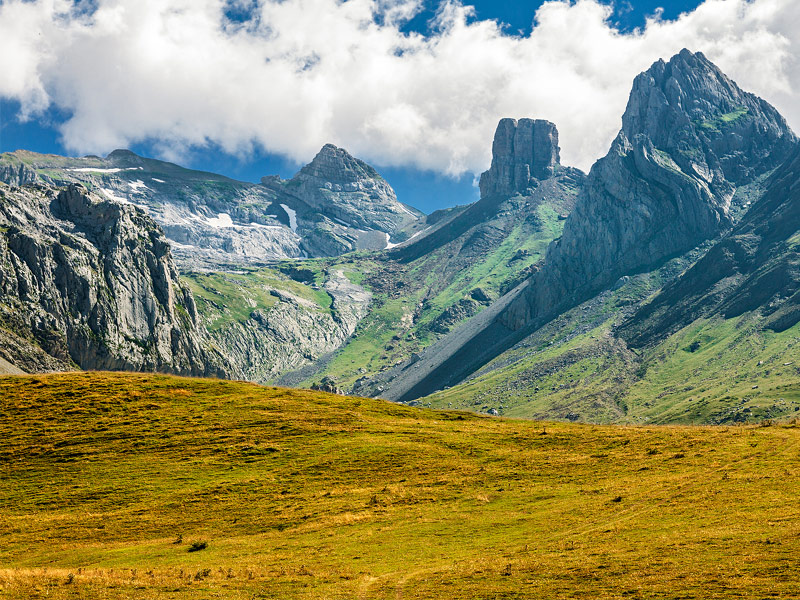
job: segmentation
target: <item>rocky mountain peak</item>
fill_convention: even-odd
[[[667,257],[677,255],[724,231],[733,224],[730,208],[735,189],[784,162],[797,146],[797,139],[779,113],[764,100],[744,91],[701,54],[684,50],[667,62],[660,60],[635,79],[621,129],[606,156],[594,164],[575,209],[567,219],[561,240],[549,249],[545,264],[532,283],[530,290],[507,314],[505,322],[515,329],[537,318],[544,318],[560,307],[570,307],[612,284],[618,277],[660,264]]]
[[[418,222],[424,216],[420,212],[399,202],[393,188],[376,170],[365,162],[352,156],[348,151],[331,144],[325,144],[310,163],[305,166],[290,180],[283,180],[279,177],[263,177],[260,183],[277,196],[274,203],[282,211],[289,209],[297,220],[298,231],[310,231],[313,235],[305,238],[303,246],[309,255],[337,255],[357,249],[382,250],[390,244],[393,236],[395,243],[406,239],[403,229]]]
[[[126,149],[116,149],[107,155],[106,159],[109,163],[120,166],[140,166],[144,164],[144,159],[130,150]]]
[[[716,193],[725,194],[726,183],[738,185],[779,164],[784,160],[797,139],[782,116],[766,101],[743,90],[700,52],[693,53],[685,49],[667,62],[660,60],[635,78],[623,120],[622,133],[631,143],[637,135],[647,136],[654,147],[669,154],[681,170],[710,184]]]
[[[346,150],[331,144],[325,144],[310,163],[301,169],[296,178],[312,178],[340,184],[351,183],[367,179],[382,179],[375,169],[363,161],[354,157]]]
[[[482,174],[480,184],[481,197],[498,196],[508,196],[518,193],[524,193],[529,187],[536,187],[537,181],[547,179],[553,175],[556,167],[560,165],[560,150],[558,144],[558,130],[554,124],[545,120],[503,118],[499,123],[494,138],[492,152],[493,156],[490,169]]]

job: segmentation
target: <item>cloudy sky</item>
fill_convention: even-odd
[[[768,99],[800,130],[800,35],[800,2],[794,0],[617,1],[581,0],[520,0],[475,2],[399,0],[0,0],[0,150],[28,149],[74,154],[105,154],[118,147],[131,147],[142,153],[249,179],[274,171],[287,176],[329,141],[378,166],[406,201],[426,209],[473,199],[472,179],[489,165],[492,133],[500,117],[535,117],[555,121],[561,133],[562,162],[587,170],[605,151],[618,129],[633,77],[660,57],[668,58],[684,47],[702,51],[743,87]]]

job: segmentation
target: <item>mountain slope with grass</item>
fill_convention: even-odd
[[[551,122],[528,119],[504,119],[499,123],[493,144],[493,165],[481,178],[482,198],[474,204],[428,217],[429,227],[405,243],[378,256],[353,256],[346,270],[359,278],[359,284],[371,291],[373,298],[371,308],[346,344],[313,369],[285,376],[280,382],[310,386],[322,377],[333,379],[343,388],[362,395],[378,395],[384,383],[384,374],[396,365],[412,359],[422,350],[484,309],[527,277],[541,258],[550,242],[560,236],[564,221],[572,209],[585,177],[581,171],[560,164],[557,129]]]
[[[782,393],[800,384],[800,365],[796,362],[800,343],[800,317],[798,298],[800,280],[798,171],[800,160],[797,154],[764,181],[765,190],[731,231],[702,249],[669,262],[660,270],[623,279],[612,289],[562,315],[483,367],[463,384],[433,395],[428,401],[434,406],[467,408],[518,416],[629,423],[644,422],[725,423],[750,422],[796,415],[800,407]]]
[[[609,427],[496,419],[464,413],[421,410],[381,401],[231,382],[152,375],[79,373],[44,376],[0,378],[0,566],[0,595],[13,600],[35,598],[354,598],[599,597],[605,598],[797,596],[800,541],[797,495],[800,430],[796,425],[749,427]]]
[[[397,371],[384,392],[384,397],[409,401],[458,383],[554,319],[630,277],[659,269],[674,258],[695,253],[707,243],[728,232],[761,194],[771,172],[789,159],[797,148],[797,138],[777,111],[760,98],[743,91],[704,57],[684,50],[666,63],[660,60],[635,80],[621,130],[607,155],[593,166],[574,208],[565,222],[563,236],[549,247],[543,264],[514,292],[515,296],[490,322],[475,321],[434,345],[418,361]]]

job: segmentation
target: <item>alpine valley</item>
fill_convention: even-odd
[[[390,184],[371,166],[330,143],[290,180],[267,176],[259,183],[246,183],[117,150],[105,157],[70,158],[19,150],[0,157],[0,373],[38,373],[68,370],[125,370],[216,377],[374,397],[410,404],[528,418],[606,423],[730,424],[796,417],[800,403],[800,144],[782,116],[767,102],[744,91],[701,54],[685,51],[635,77],[619,135],[587,174],[561,163],[557,124],[533,118],[502,119],[493,138],[491,167],[480,178],[480,200],[427,215],[399,201]]]

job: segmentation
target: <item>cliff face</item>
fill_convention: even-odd
[[[211,338],[232,366],[231,376],[235,378],[261,382],[273,381],[281,375],[306,367],[315,360],[340,348],[353,333],[359,322],[368,312],[372,296],[368,291],[350,282],[341,269],[331,269],[326,274],[327,279],[322,288],[331,298],[331,307],[327,310],[287,291],[273,288],[272,293],[279,301],[267,310],[255,309],[244,321],[235,321],[210,332]],[[201,309],[208,309],[200,299]]]
[[[0,350],[3,358],[27,371],[51,370],[72,365],[85,369],[164,371],[190,375],[221,375],[225,371],[204,347],[204,335],[198,327],[194,298],[180,283],[167,241],[159,227],[138,208],[109,201],[90,193],[77,184],[61,190],[47,186],[10,187],[0,183],[0,317],[5,343]]]
[[[773,174],[764,197],[755,204],[730,234],[712,246],[705,256],[679,278],[670,284],[622,325],[617,332],[630,346],[641,347],[653,344],[697,319],[711,315],[733,318],[749,311],[759,311],[765,319],[765,326],[775,331],[784,331],[800,321],[800,153],[795,153],[794,157]]]
[[[567,221],[560,241],[549,249],[543,269],[532,278],[528,291],[502,316],[503,324],[514,330],[587,299],[615,282],[620,276],[654,268],[670,257],[683,252],[733,226],[730,205],[736,189],[785,161],[798,141],[780,114],[764,100],[743,91],[702,55],[683,51],[666,63],[659,61],[635,79],[621,130],[607,155],[593,166],[576,206]]]
[[[552,177],[560,163],[557,127],[552,123],[544,120],[522,119],[518,120],[505,118],[501,120],[496,130],[492,150],[492,163],[490,169],[481,176],[480,185],[481,197],[500,196],[507,197],[517,193],[527,195],[529,189],[537,187],[537,182]]]

